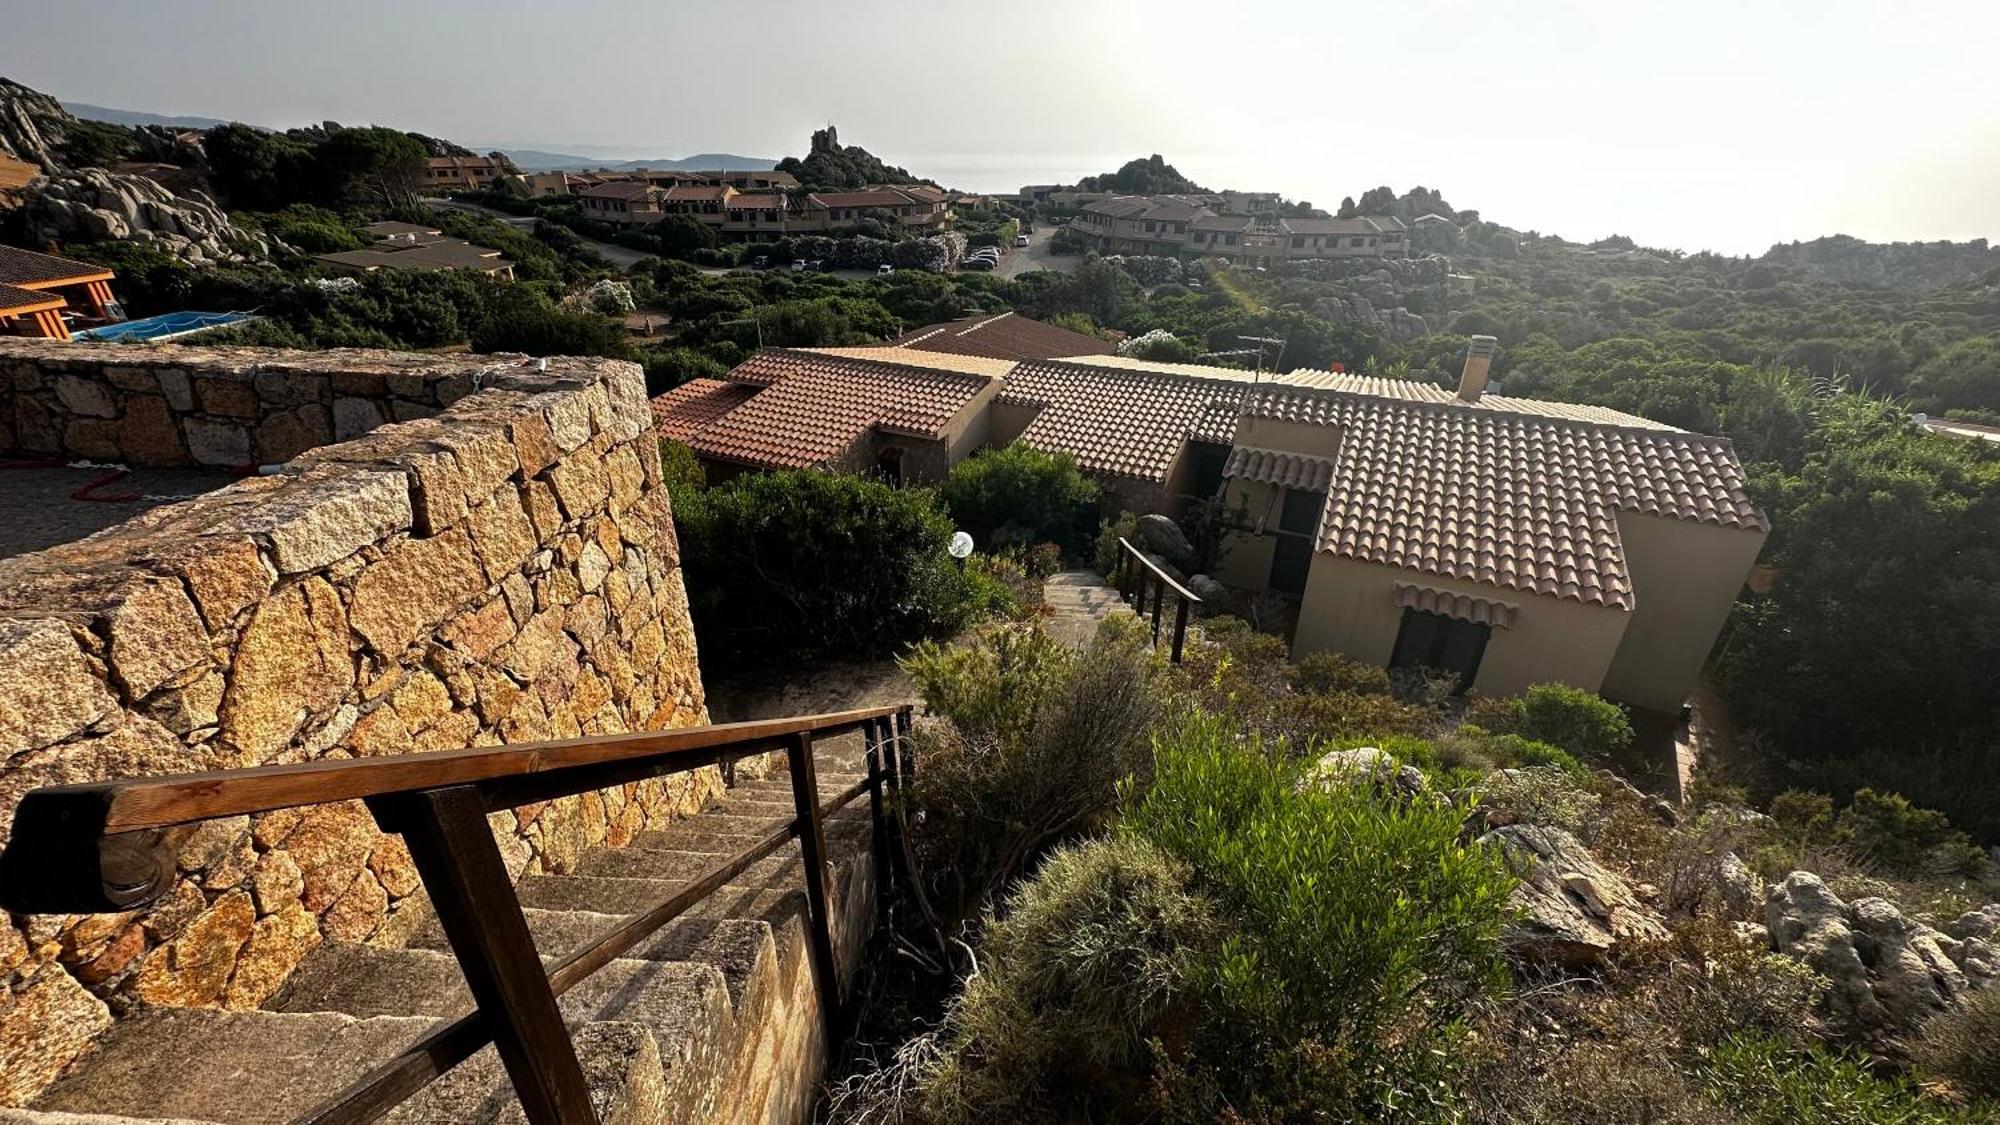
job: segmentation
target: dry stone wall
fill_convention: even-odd
[[[262,764],[383,755],[697,724],[707,720],[677,549],[640,369],[610,360],[507,358],[0,341],[0,410],[32,444],[58,433],[65,452],[82,452],[71,432],[93,419],[112,423],[125,460],[197,450],[196,424],[227,418],[257,459],[340,431],[340,416],[390,421],[340,443],[300,449],[279,470],[149,514],[78,542],[0,562],[0,841],[21,794],[41,785]],[[133,1004],[254,1007],[323,939],[397,944],[426,908],[408,853],[355,802],[207,823],[178,836],[179,884],[153,908],[116,915],[7,917],[0,925],[0,1106],[29,1098]],[[514,873],[566,871],[586,848],[614,845],[700,806],[721,783],[709,770],[495,814],[495,834]],[[266,426],[282,416],[311,422],[297,438],[271,438]],[[156,445],[131,442],[133,416],[174,421],[151,429]]]

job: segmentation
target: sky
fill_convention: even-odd
[[[1874,240],[2000,238],[2000,0],[1680,0],[1674,3],[1547,0],[1181,3],[723,0],[340,0],[5,1],[0,7],[0,75],[79,103],[288,126],[326,120],[393,125],[480,146],[532,147],[607,157],[668,157],[722,151],[761,156],[802,155],[811,129],[835,122],[843,141],[954,187],[991,192],[1075,179],[1157,151],[1204,187],[1275,191],[1328,208],[1375,185],[1440,188],[1451,205],[1508,225],[1583,240],[1624,233],[1647,245],[1753,255],[1778,242],[1843,233]]]

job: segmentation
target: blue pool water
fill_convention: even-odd
[[[163,340],[255,319],[252,314],[236,312],[221,313],[190,311],[181,311],[112,324],[75,333],[75,339],[98,341],[125,342]]]

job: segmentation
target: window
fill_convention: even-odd
[[[1363,246],[1363,240],[1361,237],[1357,236],[1351,238],[1349,244],[1350,248],[1357,248]]]
[[[1326,492],[1284,488],[1278,522],[1273,531],[1275,541],[1268,585],[1274,591],[1299,597],[1303,594],[1307,582],[1318,526],[1326,505]]]
[[[1206,442],[1191,442],[1188,447],[1189,482],[1187,495],[1202,500],[1211,499],[1219,495],[1223,487],[1223,474],[1230,452],[1230,446]]]
[[[1414,609],[1405,609],[1390,663],[1392,669],[1426,667],[1458,674],[1458,692],[1466,691],[1473,683],[1491,633],[1490,626]]]
[[[1294,248],[1303,248],[1305,245],[1305,238],[1302,236],[1293,236],[1291,240],[1291,246]]]
[[[1235,245],[1236,241],[1236,234],[1227,234],[1223,236],[1225,244],[1230,245]]]

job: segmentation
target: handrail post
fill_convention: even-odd
[[[1163,602],[1166,590],[1166,583],[1163,575],[1155,587],[1152,615],[1152,642],[1154,647],[1158,648],[1162,621]]]
[[[875,896],[879,918],[886,918],[888,906],[887,889],[892,880],[891,864],[883,792],[887,771],[884,764],[887,748],[885,719],[875,719],[868,722],[863,730],[863,735],[870,807],[872,855],[877,884]]]
[[[1176,622],[1174,630],[1171,654],[1171,661],[1176,664],[1181,662],[1189,618],[1190,604],[1186,597],[1176,596],[1178,606]]]
[[[901,778],[899,788],[906,788],[913,783],[916,775],[916,768],[913,751],[908,744],[912,723],[912,710],[906,706],[895,716],[896,728],[896,747],[900,761]]]
[[[486,1023],[527,1118],[534,1125],[577,1125],[596,1121],[585,1077],[485,813],[485,802],[472,785],[372,798],[368,803],[383,829],[402,835],[479,1010]]]
[[[826,849],[814,767],[812,734],[804,732],[788,736],[786,750],[794,797],[796,822],[805,872],[808,913],[807,924],[808,956],[821,1006],[821,1015],[827,1051],[834,1051],[838,1038],[838,1010],[841,1000],[837,965],[831,934],[831,920],[826,881]]]

